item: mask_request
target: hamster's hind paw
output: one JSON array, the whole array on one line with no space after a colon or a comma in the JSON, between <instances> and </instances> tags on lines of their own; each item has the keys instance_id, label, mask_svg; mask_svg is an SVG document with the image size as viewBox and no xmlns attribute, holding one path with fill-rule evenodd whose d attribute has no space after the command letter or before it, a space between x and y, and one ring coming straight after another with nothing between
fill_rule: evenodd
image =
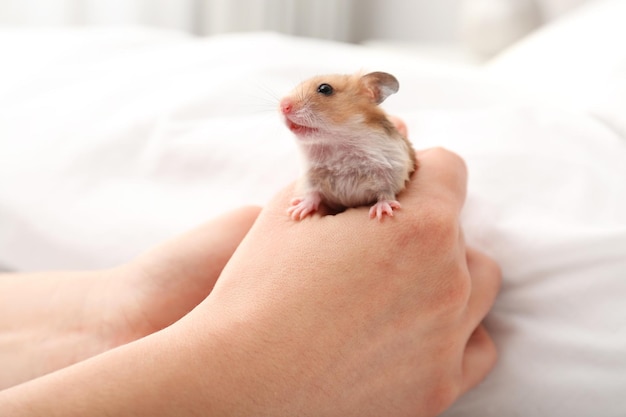
<instances>
[{"instance_id":1,"label":"hamster's hind paw","mask_svg":"<svg viewBox=\"0 0 626 417\"><path fill-rule=\"evenodd\" d=\"M393 200L380 200L371 207L369 213L369 217L372 219L376 217L378 221L382 221L383 217L386 213L389 217L394 217L393 210L396 209L400 209L401 207L400 202Z\"/></svg>"}]
</instances>

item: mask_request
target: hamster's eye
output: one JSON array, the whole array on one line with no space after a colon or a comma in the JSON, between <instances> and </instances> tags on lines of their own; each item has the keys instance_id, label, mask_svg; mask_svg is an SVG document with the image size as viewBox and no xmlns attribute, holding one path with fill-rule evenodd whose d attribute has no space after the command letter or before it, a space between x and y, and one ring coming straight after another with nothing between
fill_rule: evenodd
<instances>
[{"instance_id":1,"label":"hamster's eye","mask_svg":"<svg viewBox=\"0 0 626 417\"><path fill-rule=\"evenodd\" d=\"M320 85L319 85L317 89L317 92L326 96L328 96L332 95L334 91L332 86L328 84L324 83Z\"/></svg>"}]
</instances>

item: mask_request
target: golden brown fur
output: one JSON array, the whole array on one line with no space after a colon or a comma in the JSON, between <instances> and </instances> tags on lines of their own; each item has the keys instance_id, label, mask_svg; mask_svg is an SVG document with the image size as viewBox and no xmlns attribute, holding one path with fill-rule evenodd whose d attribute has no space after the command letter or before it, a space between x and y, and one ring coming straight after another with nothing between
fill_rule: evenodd
<instances>
[{"instance_id":1,"label":"golden brown fur","mask_svg":"<svg viewBox=\"0 0 626 417\"><path fill-rule=\"evenodd\" d=\"M399 86L395 77L385 73L376 72L367 74L317 76L302 83L289 95L281 100L281 108L287 125L296 135L307 162L307 170L302 189L303 197L295 200L290 212L294 218L302 218L316 210L321 201L332 208L338 209L375 203L372 209L375 216L381 219L383 214L393 216L393 209L401 207L395 199L417 167L414 150L407 138L403 137L378 104L397 91Z\"/></svg>"}]
</instances>

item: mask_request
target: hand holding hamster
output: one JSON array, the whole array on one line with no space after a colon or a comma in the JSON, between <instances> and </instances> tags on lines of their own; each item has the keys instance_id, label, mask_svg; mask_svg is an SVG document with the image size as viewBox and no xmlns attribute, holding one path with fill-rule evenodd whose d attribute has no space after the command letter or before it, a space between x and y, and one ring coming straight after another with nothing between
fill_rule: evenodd
<instances>
[{"instance_id":1,"label":"hand holding hamster","mask_svg":"<svg viewBox=\"0 0 626 417\"><path fill-rule=\"evenodd\" d=\"M295 134L306 161L305 173L299 184L300 195L292 201L287 213L295 220L300 220L313 213L323 204L332 210L340 211L347 208L373 204L369 212L370 218L376 217L380 221L386 215L393 216L393 210L401 207L395 196L403 190L412 173L418 168L412 144L398 130L379 106L388 96L398 91L400 85L394 76L383 72L374 72L366 74L318 76L303 82L280 101L280 109L288 128Z\"/></svg>"}]
</instances>

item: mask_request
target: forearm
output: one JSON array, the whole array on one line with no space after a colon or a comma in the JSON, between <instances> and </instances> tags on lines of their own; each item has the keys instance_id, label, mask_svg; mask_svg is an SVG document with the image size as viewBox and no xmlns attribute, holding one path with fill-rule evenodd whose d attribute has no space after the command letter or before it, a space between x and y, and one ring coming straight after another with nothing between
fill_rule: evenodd
<instances>
[{"instance_id":1,"label":"forearm","mask_svg":"<svg viewBox=\"0 0 626 417\"><path fill-rule=\"evenodd\" d=\"M22 319L21 315L25 312L44 311L54 306L60 301L64 301L73 295L67 290L68 286L75 288L74 293L80 294L83 286L91 285L90 278L96 274L95 272L67 272L60 271L54 272L12 273L0 273L0 326L13 323L15 318ZM43 302L44 297L48 302ZM62 294L63 300L59 299Z\"/></svg>"},{"instance_id":2,"label":"forearm","mask_svg":"<svg viewBox=\"0 0 626 417\"><path fill-rule=\"evenodd\" d=\"M57 372L0 393L0 415L23 416L181 416L360 416L417 415L428 417L439 415L463 393L481 381L495 362L495 350L486 332L477 331L497 293L499 272L466 250L457 221L465 197L465 167L461 160L441 149L420 153L421 169L402 196L403 210L384 224L368 220L366 209L349 210L335 216L317 216L295 224L284 213L293 192L288 188L270 203L225 266L207 298L183 318L156 333ZM185 267L166 288L188 287L177 284L179 278L198 268ZM145 322L166 308L158 308L140 316ZM176 265L175 256L167 264Z\"/></svg>"},{"instance_id":3,"label":"forearm","mask_svg":"<svg viewBox=\"0 0 626 417\"><path fill-rule=\"evenodd\" d=\"M184 396L195 394L189 392L190 381L203 373L193 366L181 366L180 361L193 359L189 341L179 337L170 337L164 331L102 354L72 366L21 385L0 392L0 415L22 417L46 415L67 417L88 415L93 417L114 415L155 416L196 415L195 411L187 408L194 402L185 400ZM183 386L188 391L180 392Z\"/></svg>"},{"instance_id":4,"label":"forearm","mask_svg":"<svg viewBox=\"0 0 626 417\"><path fill-rule=\"evenodd\" d=\"M308 405L292 407L297 393L309 395L318 388L294 390L294 386L303 385L298 377L308 365L297 351L278 349L274 344L275 340L290 340L290 335L285 332L277 339L275 325L283 319L272 315L271 325L264 323L268 317L243 316L207 300L189 315L171 327L56 372L0 392L0 416L25 417L43 416L58 417L142 416L159 417L195 416L218 417L240 416L273 417L301 415ZM308 342L303 340L297 346L307 346Z\"/></svg>"},{"instance_id":5,"label":"forearm","mask_svg":"<svg viewBox=\"0 0 626 417\"><path fill-rule=\"evenodd\" d=\"M52 371L98 353L107 348L101 341L105 339L94 340L93 332L107 331L91 312L97 310L102 289L97 287L97 272L55 272L51 273L8 274L0 274L0 370L0 389L8 387ZM72 355L58 356L61 352L72 352Z\"/></svg>"},{"instance_id":6,"label":"forearm","mask_svg":"<svg viewBox=\"0 0 626 417\"><path fill-rule=\"evenodd\" d=\"M246 207L227 214L151 250L129 263L113 269L89 272L50 272L19 274L0 274L0 390L57 370L160 330L174 323L191 310L209 294L220 272L256 217L258 208Z\"/></svg>"}]
</instances>

